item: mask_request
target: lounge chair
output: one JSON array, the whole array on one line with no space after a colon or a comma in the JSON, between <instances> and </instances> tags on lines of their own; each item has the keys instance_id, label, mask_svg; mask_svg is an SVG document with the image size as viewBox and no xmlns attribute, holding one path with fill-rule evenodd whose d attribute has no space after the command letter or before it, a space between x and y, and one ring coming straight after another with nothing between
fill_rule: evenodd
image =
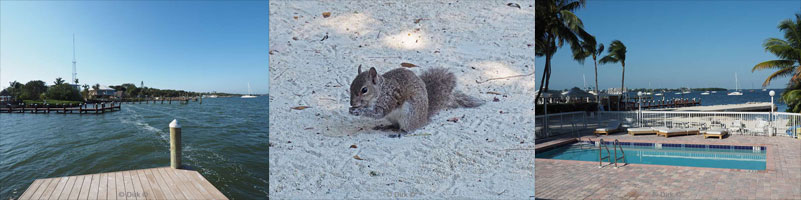
<instances>
[{"instance_id":1,"label":"lounge chair","mask_svg":"<svg viewBox=\"0 0 801 200\"><path fill-rule=\"evenodd\" d=\"M656 134L657 132L657 130L653 128L649 127L642 127L638 128L628 128L627 130L629 135L648 134Z\"/></svg>"},{"instance_id":2,"label":"lounge chair","mask_svg":"<svg viewBox=\"0 0 801 200\"><path fill-rule=\"evenodd\" d=\"M601 134L609 135L609 133L614 133L620 131L620 129L621 123L617 121L611 121L613 122L609 122L606 127L602 128L597 128L594 132L595 135L597 136Z\"/></svg>"},{"instance_id":3,"label":"lounge chair","mask_svg":"<svg viewBox=\"0 0 801 200\"><path fill-rule=\"evenodd\" d=\"M663 136L667 138L667 137L677 135L699 134L699 130L694 128L658 128L657 131L657 136Z\"/></svg>"},{"instance_id":4,"label":"lounge chair","mask_svg":"<svg viewBox=\"0 0 801 200\"><path fill-rule=\"evenodd\" d=\"M759 119L756 125L756 127L752 128L746 128L747 131L752 135L768 135L769 131L769 126L767 121L760 119Z\"/></svg>"},{"instance_id":5,"label":"lounge chair","mask_svg":"<svg viewBox=\"0 0 801 200\"><path fill-rule=\"evenodd\" d=\"M719 137L719 139L721 139L725 136L729 134L728 133L725 129L720 129L716 128L716 129L705 130L703 135L705 139L709 137Z\"/></svg>"}]
</instances>

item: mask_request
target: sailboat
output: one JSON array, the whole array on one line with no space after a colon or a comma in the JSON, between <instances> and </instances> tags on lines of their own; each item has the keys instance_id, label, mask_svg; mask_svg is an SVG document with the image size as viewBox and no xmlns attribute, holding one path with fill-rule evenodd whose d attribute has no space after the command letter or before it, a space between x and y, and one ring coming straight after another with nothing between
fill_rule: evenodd
<instances>
[{"instance_id":1,"label":"sailboat","mask_svg":"<svg viewBox=\"0 0 801 200\"><path fill-rule=\"evenodd\" d=\"M250 88L250 83L248 83L248 95L244 95L240 97L243 98L255 98L258 96L253 96L252 93L251 86Z\"/></svg>"},{"instance_id":2,"label":"sailboat","mask_svg":"<svg viewBox=\"0 0 801 200\"><path fill-rule=\"evenodd\" d=\"M736 71L735 74L735 79L736 83L735 87L736 87L735 91L733 92L728 93L728 95L732 96L736 96L743 95L743 93L739 91L739 83Z\"/></svg>"}]
</instances>

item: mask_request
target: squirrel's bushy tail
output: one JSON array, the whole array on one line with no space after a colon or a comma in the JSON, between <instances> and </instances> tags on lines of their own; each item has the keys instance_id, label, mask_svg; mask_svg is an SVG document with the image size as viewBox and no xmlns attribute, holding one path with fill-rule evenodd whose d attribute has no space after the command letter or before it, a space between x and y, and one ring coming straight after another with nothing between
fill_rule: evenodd
<instances>
[{"instance_id":1,"label":"squirrel's bushy tail","mask_svg":"<svg viewBox=\"0 0 801 200\"><path fill-rule=\"evenodd\" d=\"M458 91L453 91L456 84L456 79L453 73L444 68L432 68L424 71L420 76L426 86L429 107L428 112L429 117L436 113L443 108L448 107L476 107L482 105L483 101L477 98L470 96Z\"/></svg>"}]
</instances>

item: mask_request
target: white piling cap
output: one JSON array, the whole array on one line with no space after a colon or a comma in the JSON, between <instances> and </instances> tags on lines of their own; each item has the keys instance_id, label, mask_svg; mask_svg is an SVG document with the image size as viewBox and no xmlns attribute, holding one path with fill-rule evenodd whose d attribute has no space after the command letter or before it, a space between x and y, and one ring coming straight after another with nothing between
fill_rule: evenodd
<instances>
[{"instance_id":1,"label":"white piling cap","mask_svg":"<svg viewBox=\"0 0 801 200\"><path fill-rule=\"evenodd\" d=\"M178 124L177 119L174 119L169 125L170 128L180 128L182 127Z\"/></svg>"}]
</instances>

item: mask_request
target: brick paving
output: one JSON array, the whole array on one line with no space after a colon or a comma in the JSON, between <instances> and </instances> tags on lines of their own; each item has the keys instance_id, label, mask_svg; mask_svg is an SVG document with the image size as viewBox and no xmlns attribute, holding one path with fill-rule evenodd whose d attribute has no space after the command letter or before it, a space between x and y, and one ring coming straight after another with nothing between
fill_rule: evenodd
<instances>
[{"instance_id":1,"label":"brick paving","mask_svg":"<svg viewBox=\"0 0 801 200\"><path fill-rule=\"evenodd\" d=\"M743 170L631 164L617 169L610 167L598 168L598 162L592 162L546 159L535 159L536 197L548 199L801 199L801 140L784 137L744 136L735 135L722 139L703 139L702 135L675 136L668 138L646 135L631 136L621 132L608 136L583 136L582 140L590 139L596 141L601 138L608 142L617 139L621 141L633 142L703 144L742 145L746 146L759 145L768 147L767 170ZM565 138L537 144L537 149L569 139Z\"/></svg>"}]
</instances>

